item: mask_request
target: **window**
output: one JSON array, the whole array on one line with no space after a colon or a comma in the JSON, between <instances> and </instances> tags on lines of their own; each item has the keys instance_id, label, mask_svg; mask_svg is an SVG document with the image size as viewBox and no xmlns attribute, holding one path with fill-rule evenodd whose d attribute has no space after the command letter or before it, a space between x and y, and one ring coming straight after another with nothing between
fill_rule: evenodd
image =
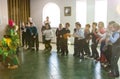
<instances>
[{"instance_id":1,"label":"window","mask_svg":"<svg viewBox=\"0 0 120 79\"><path fill-rule=\"evenodd\" d=\"M58 26L60 22L60 8L58 7L59 6L54 3L49 3L45 5L43 9L43 23L48 15L49 17L49 19L51 23L50 22L51 27L58 27Z\"/></svg>"},{"instance_id":2,"label":"window","mask_svg":"<svg viewBox=\"0 0 120 79\"><path fill-rule=\"evenodd\" d=\"M86 22L87 10L86 4L86 0L77 0L76 3L76 21L81 23L82 27L85 27Z\"/></svg>"},{"instance_id":3,"label":"window","mask_svg":"<svg viewBox=\"0 0 120 79\"><path fill-rule=\"evenodd\" d=\"M103 21L105 25L106 28L107 18L107 0L95 0L95 22Z\"/></svg>"}]
</instances>

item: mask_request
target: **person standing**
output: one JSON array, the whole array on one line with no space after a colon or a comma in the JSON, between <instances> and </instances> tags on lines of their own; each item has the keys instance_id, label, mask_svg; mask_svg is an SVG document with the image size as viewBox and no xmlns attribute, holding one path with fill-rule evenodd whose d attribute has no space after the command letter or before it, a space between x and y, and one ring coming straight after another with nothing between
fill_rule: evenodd
<instances>
[{"instance_id":1,"label":"person standing","mask_svg":"<svg viewBox=\"0 0 120 79\"><path fill-rule=\"evenodd\" d=\"M31 40L33 49L33 51L35 46L37 52L39 49L39 45L38 32L36 26L33 25L33 23L30 23L32 32L32 37L31 35L32 42Z\"/></svg>"},{"instance_id":2,"label":"person standing","mask_svg":"<svg viewBox=\"0 0 120 79\"><path fill-rule=\"evenodd\" d=\"M115 77L119 77L119 73L118 62L120 55L120 31L119 33L120 29L120 25L118 23L114 23L113 25L112 23L112 29L111 29L113 33L110 37L110 41L112 42L112 50L111 63L111 71L110 76Z\"/></svg>"},{"instance_id":3,"label":"person standing","mask_svg":"<svg viewBox=\"0 0 120 79\"><path fill-rule=\"evenodd\" d=\"M47 15L45 22L44 20L41 30L42 34L42 42L44 45L45 41L45 37L43 33L46 28L45 26L48 25L50 25L51 21L50 23L49 18Z\"/></svg>"},{"instance_id":4,"label":"person standing","mask_svg":"<svg viewBox=\"0 0 120 79\"><path fill-rule=\"evenodd\" d=\"M61 39L63 26L62 24L59 24L59 26L56 31L56 41L57 45L56 43L57 49L57 53L60 53L61 51L61 41L62 37Z\"/></svg>"},{"instance_id":5,"label":"person standing","mask_svg":"<svg viewBox=\"0 0 120 79\"><path fill-rule=\"evenodd\" d=\"M52 29L51 29L49 24L46 24L45 26L46 28L43 32L44 37L45 35L45 52L50 51L51 51L52 47L51 45L51 41L53 38L53 33Z\"/></svg>"},{"instance_id":6,"label":"person standing","mask_svg":"<svg viewBox=\"0 0 120 79\"><path fill-rule=\"evenodd\" d=\"M70 29L69 31L70 24L68 22L65 24L65 28L62 29L62 34L61 38L62 36L61 42L62 46L61 44L61 54L62 52L61 56L67 55L65 56L67 56L69 52L68 49L68 37L70 37Z\"/></svg>"},{"instance_id":7,"label":"person standing","mask_svg":"<svg viewBox=\"0 0 120 79\"><path fill-rule=\"evenodd\" d=\"M89 42L91 38L90 35L90 24L86 24L84 31L85 40L83 41L85 41L84 44L84 49L85 55L86 53L89 58L91 55L89 47Z\"/></svg>"},{"instance_id":8,"label":"person standing","mask_svg":"<svg viewBox=\"0 0 120 79\"><path fill-rule=\"evenodd\" d=\"M81 28L81 24L78 22L75 23L76 30L73 34L74 39L75 38L74 51L75 51L74 56L76 57L80 57L82 60L84 57L84 53L83 52L84 48L83 50L84 46L84 33Z\"/></svg>"},{"instance_id":9,"label":"person standing","mask_svg":"<svg viewBox=\"0 0 120 79\"><path fill-rule=\"evenodd\" d=\"M31 46L31 41L32 37L31 39L32 35L32 31L31 26L29 22L27 22L26 27L26 34L27 46L28 46L27 49L31 49L32 45Z\"/></svg>"},{"instance_id":10,"label":"person standing","mask_svg":"<svg viewBox=\"0 0 120 79\"><path fill-rule=\"evenodd\" d=\"M23 21L21 28L22 36L22 46L23 48L26 43L26 27Z\"/></svg>"},{"instance_id":11,"label":"person standing","mask_svg":"<svg viewBox=\"0 0 120 79\"><path fill-rule=\"evenodd\" d=\"M49 21L49 17L47 16L45 21L44 22L44 26L46 24L50 24L52 22Z\"/></svg>"},{"instance_id":12,"label":"person standing","mask_svg":"<svg viewBox=\"0 0 120 79\"><path fill-rule=\"evenodd\" d=\"M94 22L92 24L92 33L91 31L92 43L91 48L92 52L92 56L90 57L93 57L95 59L99 59L99 56L97 48L98 44L98 42L96 40L98 37L97 31L98 32L97 28L97 24L98 23Z\"/></svg>"}]
</instances>

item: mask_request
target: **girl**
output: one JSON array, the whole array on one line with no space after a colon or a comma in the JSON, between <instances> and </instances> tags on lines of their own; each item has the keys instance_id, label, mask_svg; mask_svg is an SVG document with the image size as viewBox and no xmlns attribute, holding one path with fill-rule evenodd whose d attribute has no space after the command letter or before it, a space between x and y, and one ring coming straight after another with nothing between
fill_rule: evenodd
<instances>
[{"instance_id":1,"label":"girl","mask_svg":"<svg viewBox=\"0 0 120 79\"><path fill-rule=\"evenodd\" d=\"M44 37L45 35L45 51L51 51L52 47L51 44L50 44L53 37L53 31L51 29L49 24L46 24L45 26L46 28L43 32Z\"/></svg>"},{"instance_id":2,"label":"girl","mask_svg":"<svg viewBox=\"0 0 120 79\"><path fill-rule=\"evenodd\" d=\"M104 54L103 48L105 45L105 38L104 40L106 33L105 34L106 31L104 27L104 23L103 22L99 22L98 25L98 37L96 41L99 43L100 43L100 60L103 64L104 63L107 61L105 57L105 52Z\"/></svg>"}]
</instances>

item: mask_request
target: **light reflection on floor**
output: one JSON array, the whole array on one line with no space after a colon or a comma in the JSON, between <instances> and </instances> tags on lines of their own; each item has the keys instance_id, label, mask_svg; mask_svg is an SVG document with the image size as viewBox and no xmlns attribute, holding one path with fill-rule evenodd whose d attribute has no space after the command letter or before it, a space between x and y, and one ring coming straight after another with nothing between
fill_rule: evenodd
<instances>
[{"instance_id":1,"label":"light reflection on floor","mask_svg":"<svg viewBox=\"0 0 120 79\"><path fill-rule=\"evenodd\" d=\"M102 79L101 76L101 66L100 62L97 62L95 66L94 72L95 76L95 79Z\"/></svg>"}]
</instances>

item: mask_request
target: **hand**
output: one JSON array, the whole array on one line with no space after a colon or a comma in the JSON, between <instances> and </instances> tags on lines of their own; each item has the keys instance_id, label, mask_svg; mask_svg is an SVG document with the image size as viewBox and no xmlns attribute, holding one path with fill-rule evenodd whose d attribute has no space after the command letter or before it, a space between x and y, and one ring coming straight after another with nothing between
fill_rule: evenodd
<instances>
[{"instance_id":1,"label":"hand","mask_svg":"<svg viewBox=\"0 0 120 79\"><path fill-rule=\"evenodd\" d=\"M108 37L105 41L106 43L110 41Z\"/></svg>"},{"instance_id":2,"label":"hand","mask_svg":"<svg viewBox=\"0 0 120 79\"><path fill-rule=\"evenodd\" d=\"M33 38L36 38L36 36L33 36Z\"/></svg>"},{"instance_id":3,"label":"hand","mask_svg":"<svg viewBox=\"0 0 120 79\"><path fill-rule=\"evenodd\" d=\"M62 38L62 35L60 35L60 38Z\"/></svg>"}]
</instances>

